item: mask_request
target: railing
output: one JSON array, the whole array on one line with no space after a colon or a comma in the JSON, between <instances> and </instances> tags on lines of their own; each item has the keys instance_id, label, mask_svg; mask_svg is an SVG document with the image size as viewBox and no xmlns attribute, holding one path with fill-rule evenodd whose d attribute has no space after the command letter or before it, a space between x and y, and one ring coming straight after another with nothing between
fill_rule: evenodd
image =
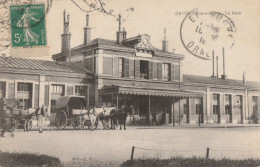
<instances>
[{"instance_id":1,"label":"railing","mask_svg":"<svg viewBox=\"0 0 260 167\"><path fill-rule=\"evenodd\" d=\"M140 147L132 146L131 155L130 160L133 161L135 152L138 150L143 150L149 152L162 152L179 153L185 153L196 152L196 153L200 152L200 153L204 152L205 154L205 160L208 160L210 157L210 152L219 153L224 156L222 157L225 158L226 158L225 153L230 152L233 154L236 152L237 153L239 152L241 155L241 152L248 152L253 153L251 152L258 154L260 153L260 149L226 149L211 149L208 147L205 149L186 150L168 149L155 149ZM217 157L213 156L211 156L215 158ZM259 151L258 152L258 153L255 152ZM178 156L180 156L179 154Z\"/></svg>"}]
</instances>

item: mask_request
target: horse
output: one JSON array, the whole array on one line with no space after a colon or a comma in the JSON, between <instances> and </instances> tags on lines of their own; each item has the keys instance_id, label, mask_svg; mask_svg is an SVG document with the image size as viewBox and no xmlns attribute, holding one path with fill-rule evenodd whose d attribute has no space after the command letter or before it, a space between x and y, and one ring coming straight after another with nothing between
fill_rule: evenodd
<instances>
[{"instance_id":1,"label":"horse","mask_svg":"<svg viewBox=\"0 0 260 167\"><path fill-rule=\"evenodd\" d=\"M45 120L49 115L48 116L49 111L48 113L48 107L43 105L42 105L41 109L40 107L35 110L35 114L37 119L37 124L39 128L39 133L42 133L42 127Z\"/></svg>"},{"instance_id":2,"label":"horse","mask_svg":"<svg viewBox=\"0 0 260 167\"><path fill-rule=\"evenodd\" d=\"M89 127L90 131L94 131L96 129L94 128L97 120L98 116L104 112L104 108L103 107L101 108L93 107L95 108L91 108L82 116L83 122L83 126L84 124L84 122L88 120L89 120L89 124L90 122Z\"/></svg>"},{"instance_id":3,"label":"horse","mask_svg":"<svg viewBox=\"0 0 260 167\"><path fill-rule=\"evenodd\" d=\"M117 121L118 122L120 126L120 130L122 130L121 124L122 125L124 125L124 130L126 130L125 124L126 126L126 120L128 113L129 113L131 117L134 111L133 106L131 105L129 106L123 106L120 108L111 110L110 114L111 116L111 129L114 129L115 131L115 125L117 125Z\"/></svg>"}]
</instances>

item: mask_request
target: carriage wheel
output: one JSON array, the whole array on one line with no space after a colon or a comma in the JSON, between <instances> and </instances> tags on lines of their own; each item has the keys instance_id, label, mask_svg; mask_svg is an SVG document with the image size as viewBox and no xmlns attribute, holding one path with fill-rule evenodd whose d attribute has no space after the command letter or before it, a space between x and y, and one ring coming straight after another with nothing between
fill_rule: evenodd
<instances>
[{"instance_id":1,"label":"carriage wheel","mask_svg":"<svg viewBox=\"0 0 260 167\"><path fill-rule=\"evenodd\" d=\"M77 122L75 121L77 121L74 117L71 121L71 124L73 127L75 131L77 128Z\"/></svg>"},{"instance_id":2,"label":"carriage wheel","mask_svg":"<svg viewBox=\"0 0 260 167\"><path fill-rule=\"evenodd\" d=\"M65 112L63 111L58 111L56 114L55 122L56 124L57 129L65 129L65 128L67 124L67 117Z\"/></svg>"},{"instance_id":3,"label":"carriage wheel","mask_svg":"<svg viewBox=\"0 0 260 167\"><path fill-rule=\"evenodd\" d=\"M99 122L99 118L97 116L94 126L94 130L96 130L98 126Z\"/></svg>"},{"instance_id":4,"label":"carriage wheel","mask_svg":"<svg viewBox=\"0 0 260 167\"><path fill-rule=\"evenodd\" d=\"M13 132L17 127L17 123L15 119L13 117L10 122L9 129L10 132Z\"/></svg>"},{"instance_id":5,"label":"carriage wheel","mask_svg":"<svg viewBox=\"0 0 260 167\"><path fill-rule=\"evenodd\" d=\"M102 120L102 123L105 130L107 130L111 129L111 125L109 119L105 120L106 119Z\"/></svg>"},{"instance_id":6,"label":"carriage wheel","mask_svg":"<svg viewBox=\"0 0 260 167\"><path fill-rule=\"evenodd\" d=\"M32 120L30 119L28 123L28 130L30 131L32 128Z\"/></svg>"}]
</instances>

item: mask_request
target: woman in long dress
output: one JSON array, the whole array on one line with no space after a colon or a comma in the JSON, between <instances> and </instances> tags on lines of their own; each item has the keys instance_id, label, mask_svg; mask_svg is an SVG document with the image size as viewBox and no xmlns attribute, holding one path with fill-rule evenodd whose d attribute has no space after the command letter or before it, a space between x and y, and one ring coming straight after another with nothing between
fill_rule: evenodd
<instances>
[{"instance_id":1,"label":"woman in long dress","mask_svg":"<svg viewBox=\"0 0 260 167\"><path fill-rule=\"evenodd\" d=\"M24 37L23 41L27 43L24 45L29 45L31 41L32 42L36 42L34 43L38 44L38 39L40 36L32 31L31 28L31 19L37 22L39 21L39 20L33 17L33 15L28 7L25 10L24 14L23 15L19 21L17 22L17 26L20 27L22 27L24 32Z\"/></svg>"}]
</instances>

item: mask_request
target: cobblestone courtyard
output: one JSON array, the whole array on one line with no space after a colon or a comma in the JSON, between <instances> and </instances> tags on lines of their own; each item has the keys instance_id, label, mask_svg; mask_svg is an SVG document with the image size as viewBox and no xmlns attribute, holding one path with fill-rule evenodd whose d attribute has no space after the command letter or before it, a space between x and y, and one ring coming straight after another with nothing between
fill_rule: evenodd
<instances>
[{"instance_id":1,"label":"cobblestone courtyard","mask_svg":"<svg viewBox=\"0 0 260 167\"><path fill-rule=\"evenodd\" d=\"M209 157L218 159L223 157L235 159L256 158L260 158L260 127L214 128L155 128L127 127L127 130L123 131L117 130L113 131L109 130L97 130L93 132L86 130L65 130L61 131L55 130L45 131L41 134L37 131L33 131L26 133L21 130L16 130L14 139L10 137L10 134L6 134L6 138L0 138L0 151L21 152L29 152L52 155L58 157L63 161L69 161L73 158L91 158L99 160L112 161L123 161L131 158L130 157L132 146L138 147L135 150L134 158L141 157L155 157L168 158L171 156L177 156L179 155L187 157L194 156L200 156L205 157L206 153L206 148L210 147Z\"/></svg>"}]
</instances>

